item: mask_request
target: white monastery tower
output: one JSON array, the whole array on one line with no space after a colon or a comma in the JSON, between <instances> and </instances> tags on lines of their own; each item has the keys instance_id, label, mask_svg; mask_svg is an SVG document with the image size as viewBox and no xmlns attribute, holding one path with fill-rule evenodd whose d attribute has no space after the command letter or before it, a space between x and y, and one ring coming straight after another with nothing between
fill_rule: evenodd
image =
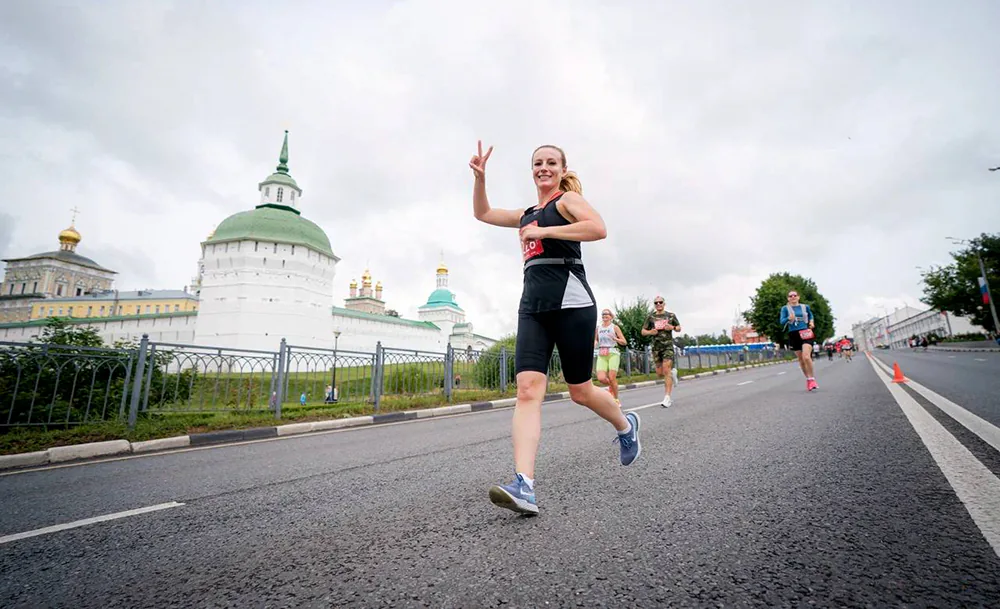
<instances>
[{"instance_id":1,"label":"white monastery tower","mask_svg":"<svg viewBox=\"0 0 1000 609\"><path fill-rule=\"evenodd\" d=\"M237 213L223 220L203 244L200 265L200 303L194 341L200 345L277 351L282 337L294 345L329 347L333 341L333 281L338 257L333 253L328 237L320 227L303 217L298 209L303 193L288 171L288 135L286 131L276 171L259 184L260 202L254 209Z\"/></svg>"},{"instance_id":2,"label":"white monastery tower","mask_svg":"<svg viewBox=\"0 0 1000 609\"><path fill-rule=\"evenodd\" d=\"M448 269L442 258L436 270L436 288L430 295L426 303L418 308L418 320L430 322L441 328L443 337L450 337L458 325L460 330L465 328L465 311L456 303L454 293L448 288Z\"/></svg>"}]
</instances>

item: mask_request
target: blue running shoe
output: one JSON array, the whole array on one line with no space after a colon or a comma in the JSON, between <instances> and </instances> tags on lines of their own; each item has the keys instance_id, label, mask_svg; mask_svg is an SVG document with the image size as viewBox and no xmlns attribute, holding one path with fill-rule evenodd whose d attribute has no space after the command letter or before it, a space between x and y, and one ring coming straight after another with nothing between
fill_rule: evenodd
<instances>
[{"instance_id":1,"label":"blue running shoe","mask_svg":"<svg viewBox=\"0 0 1000 609\"><path fill-rule=\"evenodd\" d=\"M633 412L629 412L625 415L632 427L628 434L618 434L616 439L614 440L620 444L621 458L622 465L627 466L631 464L638 458L641 453L641 446L638 434L640 426L640 421L638 415Z\"/></svg>"},{"instance_id":2,"label":"blue running shoe","mask_svg":"<svg viewBox=\"0 0 1000 609\"><path fill-rule=\"evenodd\" d=\"M524 514L537 515L539 510L537 506L533 489L529 488L521 475L517 474L515 480L507 485L497 485L490 487L489 496L492 503L500 507L506 508L516 512Z\"/></svg>"}]
</instances>

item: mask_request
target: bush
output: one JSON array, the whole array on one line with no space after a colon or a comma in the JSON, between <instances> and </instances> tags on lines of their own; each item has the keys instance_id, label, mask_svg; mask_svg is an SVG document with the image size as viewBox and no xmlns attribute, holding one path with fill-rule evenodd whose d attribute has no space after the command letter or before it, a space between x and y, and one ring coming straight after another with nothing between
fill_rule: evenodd
<instances>
[{"instance_id":1,"label":"bush","mask_svg":"<svg viewBox=\"0 0 1000 609\"><path fill-rule=\"evenodd\" d=\"M444 375L442 370L429 370L427 365L413 364L395 365L385 371L384 375L383 393L400 394L427 393L443 387Z\"/></svg>"},{"instance_id":2,"label":"bush","mask_svg":"<svg viewBox=\"0 0 1000 609\"><path fill-rule=\"evenodd\" d=\"M501 349L505 348L507 352L506 375L508 386L513 385L515 377L515 363L514 352L516 344L516 335L510 335L501 339L496 343L481 353L473 369L473 376L476 386L486 389L499 389L501 385Z\"/></svg>"},{"instance_id":3,"label":"bush","mask_svg":"<svg viewBox=\"0 0 1000 609\"><path fill-rule=\"evenodd\" d=\"M979 333L967 333L963 334L957 334L942 340L941 342L947 343L962 342L989 341L989 338L983 334Z\"/></svg>"}]
</instances>

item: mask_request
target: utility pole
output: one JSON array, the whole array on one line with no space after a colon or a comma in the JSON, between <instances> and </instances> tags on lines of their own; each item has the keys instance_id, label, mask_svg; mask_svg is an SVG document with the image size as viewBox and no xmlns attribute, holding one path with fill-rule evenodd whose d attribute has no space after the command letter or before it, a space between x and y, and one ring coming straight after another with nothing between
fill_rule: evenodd
<instances>
[{"instance_id":1,"label":"utility pole","mask_svg":"<svg viewBox=\"0 0 1000 609\"><path fill-rule=\"evenodd\" d=\"M988 281L986 270L980 254L978 245L968 240L946 237L951 241L971 246L976 256L981 275L984 285L991 312L994 325L995 336L1000 336L1000 320L998 316L994 300L991 293Z\"/></svg>"}]
</instances>

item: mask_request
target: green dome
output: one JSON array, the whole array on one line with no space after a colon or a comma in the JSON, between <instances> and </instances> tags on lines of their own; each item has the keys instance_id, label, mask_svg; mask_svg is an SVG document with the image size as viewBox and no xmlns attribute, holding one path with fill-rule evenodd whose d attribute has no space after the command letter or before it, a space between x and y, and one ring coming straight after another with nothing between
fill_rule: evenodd
<instances>
[{"instance_id":1,"label":"green dome","mask_svg":"<svg viewBox=\"0 0 1000 609\"><path fill-rule=\"evenodd\" d=\"M428 298L427 303L419 308L427 308L443 306L449 306L460 309L459 305L455 302L454 295L451 291L444 288L435 289Z\"/></svg>"},{"instance_id":2,"label":"green dome","mask_svg":"<svg viewBox=\"0 0 1000 609\"><path fill-rule=\"evenodd\" d=\"M328 237L318 225L302 217L298 211L290 207L272 204L263 204L252 210L237 213L227 218L220 223L211 237L205 242L213 243L242 240L252 240L301 245L335 258Z\"/></svg>"}]
</instances>

